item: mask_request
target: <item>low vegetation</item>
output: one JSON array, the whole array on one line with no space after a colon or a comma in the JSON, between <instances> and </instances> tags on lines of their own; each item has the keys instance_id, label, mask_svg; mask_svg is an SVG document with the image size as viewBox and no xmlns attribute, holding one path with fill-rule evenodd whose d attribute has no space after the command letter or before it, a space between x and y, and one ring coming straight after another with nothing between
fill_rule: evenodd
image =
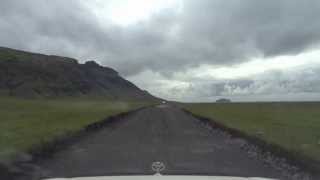
<instances>
[{"instance_id":1,"label":"low vegetation","mask_svg":"<svg viewBox=\"0 0 320 180\"><path fill-rule=\"evenodd\" d=\"M272 143L280 146L291 152L296 153L320 161L320 103L316 102L304 102L288 103L284 102L282 103L231 103L227 104L211 103L187 104L186 103L185 108L195 114L212 119L231 128L237 129L248 134L248 135L255 136L264 140L269 143Z\"/></svg>"},{"instance_id":2,"label":"low vegetation","mask_svg":"<svg viewBox=\"0 0 320 180\"><path fill-rule=\"evenodd\" d=\"M6 158L10 157L16 153L26 151L36 145L50 141L54 138L68 133L80 130L87 125L103 119L109 116L139 108L151 104L146 102L114 102L103 100L73 99L55 100L46 100L42 99L32 100L20 99L16 98L0 97L0 158Z\"/></svg>"}]
</instances>

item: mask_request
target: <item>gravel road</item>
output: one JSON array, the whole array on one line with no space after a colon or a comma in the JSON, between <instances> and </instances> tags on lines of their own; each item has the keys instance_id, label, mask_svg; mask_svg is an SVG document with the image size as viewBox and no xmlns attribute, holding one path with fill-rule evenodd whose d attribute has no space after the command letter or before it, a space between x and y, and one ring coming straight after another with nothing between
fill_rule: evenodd
<instances>
[{"instance_id":1,"label":"gravel road","mask_svg":"<svg viewBox=\"0 0 320 180\"><path fill-rule=\"evenodd\" d=\"M247 151L242 148L245 141L240 139L235 139L220 130L215 130L207 126L199 120L191 116L180 109L169 105L162 105L154 107L146 108L127 116L114 125L110 125L96 132L90 134L68 146L63 150L56 152L52 157L41 160L35 165L38 174L42 177L71 177L94 176L122 175L137 174L142 175L155 174L151 167L154 162L161 162L162 168L162 174L195 175L235 176L246 177L264 177L281 179L285 179L281 171L250 155Z\"/></svg>"}]
</instances>

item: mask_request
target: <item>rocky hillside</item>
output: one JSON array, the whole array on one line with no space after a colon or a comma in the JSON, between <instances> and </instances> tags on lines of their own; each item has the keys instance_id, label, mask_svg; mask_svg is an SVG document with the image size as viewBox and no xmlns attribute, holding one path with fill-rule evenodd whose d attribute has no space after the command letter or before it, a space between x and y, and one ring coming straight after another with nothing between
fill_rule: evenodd
<instances>
[{"instance_id":1,"label":"rocky hillside","mask_svg":"<svg viewBox=\"0 0 320 180\"><path fill-rule=\"evenodd\" d=\"M110 68L101 66L93 61L89 61L84 64L80 64L77 60L71 58L38 54L26 52L0 47L0 95L8 96L27 97L54 97L77 96L102 97L118 99L147 100L154 100L155 98L147 92L140 89L130 82L124 79L114 70Z\"/></svg>"}]
</instances>

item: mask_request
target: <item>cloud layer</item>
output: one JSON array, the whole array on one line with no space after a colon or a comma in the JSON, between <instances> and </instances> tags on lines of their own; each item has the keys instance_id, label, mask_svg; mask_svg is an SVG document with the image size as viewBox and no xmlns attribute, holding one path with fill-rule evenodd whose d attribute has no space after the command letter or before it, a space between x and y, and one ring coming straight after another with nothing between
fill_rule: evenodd
<instances>
[{"instance_id":1,"label":"cloud layer","mask_svg":"<svg viewBox=\"0 0 320 180\"><path fill-rule=\"evenodd\" d=\"M224 79L212 79L202 82L195 78L184 81L182 85L174 87L176 74L187 72L202 65L209 65L217 67L233 66L250 61L255 58L263 59L286 55L295 55L313 50L319 49L320 37L320 1L316 0L303 1L299 0L270 0L266 1L246 0L183 0L181 9L168 8L154 14L147 20L125 27L118 26L107 21L102 24L93 12L92 6L76 0L65 1L61 0L52 1L34 0L2 0L0 7L0 46L75 57L83 61L91 59L97 60L104 65L116 68L120 73L129 78L135 79L142 87L153 91L155 83L153 78L158 78L159 82L167 86L163 92L156 92L157 95L171 94L175 92L188 91L199 97L206 97L236 94L262 94L268 92L276 94L283 93L320 92L316 84L320 75L319 70L313 69L311 75L307 69L300 69L295 72L271 72L259 74L260 79L240 79L231 81ZM154 77L150 79L140 77L147 72ZM290 78L312 79L303 83ZM209 81L217 81L214 83L206 83ZM140 75L139 78L131 78Z\"/></svg>"}]
</instances>

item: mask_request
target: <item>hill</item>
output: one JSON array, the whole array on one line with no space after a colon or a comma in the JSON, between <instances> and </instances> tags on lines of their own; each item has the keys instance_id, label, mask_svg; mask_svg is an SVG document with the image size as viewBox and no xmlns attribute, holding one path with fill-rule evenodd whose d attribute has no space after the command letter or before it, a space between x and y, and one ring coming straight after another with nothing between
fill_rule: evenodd
<instances>
[{"instance_id":1,"label":"hill","mask_svg":"<svg viewBox=\"0 0 320 180\"><path fill-rule=\"evenodd\" d=\"M83 96L88 97L103 97L115 99L134 100L154 100L158 99L146 92L140 89L132 83L123 78L114 70L110 68L102 66L93 61L89 61L83 64L78 63L76 59L66 57L38 54L0 47L0 95L5 96L26 97L30 98L39 97L79 97Z\"/></svg>"},{"instance_id":2,"label":"hill","mask_svg":"<svg viewBox=\"0 0 320 180\"><path fill-rule=\"evenodd\" d=\"M216 99L216 103L231 103L231 100L230 99L222 98L217 100Z\"/></svg>"}]
</instances>

